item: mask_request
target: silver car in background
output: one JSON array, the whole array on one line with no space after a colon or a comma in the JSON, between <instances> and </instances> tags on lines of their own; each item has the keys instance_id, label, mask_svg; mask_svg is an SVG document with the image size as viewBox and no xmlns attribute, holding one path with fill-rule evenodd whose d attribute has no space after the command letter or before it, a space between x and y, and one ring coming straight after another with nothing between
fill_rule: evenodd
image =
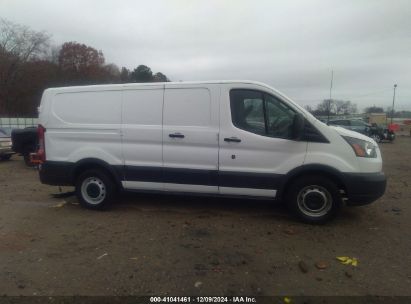
<instances>
[{"instance_id":1,"label":"silver car in background","mask_svg":"<svg viewBox=\"0 0 411 304\"><path fill-rule=\"evenodd\" d=\"M11 158L11 157L14 153L12 149L11 132L11 130L4 128L0 128L0 160L7 160Z\"/></svg>"}]
</instances>

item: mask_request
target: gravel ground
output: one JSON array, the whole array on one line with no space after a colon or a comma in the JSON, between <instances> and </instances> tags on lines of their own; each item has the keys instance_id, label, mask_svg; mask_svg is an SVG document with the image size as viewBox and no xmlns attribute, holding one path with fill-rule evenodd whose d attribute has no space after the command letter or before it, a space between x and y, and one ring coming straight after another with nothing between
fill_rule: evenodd
<instances>
[{"instance_id":1,"label":"gravel ground","mask_svg":"<svg viewBox=\"0 0 411 304\"><path fill-rule=\"evenodd\" d=\"M40 184L36 170L25 167L21 157L14 156L10 161L0 162L0 295L227 295L411 295L411 223L410 218L411 186L411 137L399 137L393 144L381 143L384 161L384 170L389 178L387 191L384 197L373 204L364 207L346 208L336 220L324 226L314 226L298 223L281 205L266 201L241 200L176 196L130 194L122 197L109 212L99 212L82 209L74 197L54 198L50 194L59 192L58 188ZM336 260L337 256L357 257L359 266L343 265Z\"/></svg>"}]
</instances>

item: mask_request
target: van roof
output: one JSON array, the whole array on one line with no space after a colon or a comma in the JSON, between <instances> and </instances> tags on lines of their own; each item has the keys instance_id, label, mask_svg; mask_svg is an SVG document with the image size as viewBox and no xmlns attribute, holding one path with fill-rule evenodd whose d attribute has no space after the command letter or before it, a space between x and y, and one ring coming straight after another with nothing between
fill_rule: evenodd
<instances>
[{"instance_id":1,"label":"van roof","mask_svg":"<svg viewBox=\"0 0 411 304\"><path fill-rule=\"evenodd\" d=\"M76 90L84 90L91 89L96 90L96 89L100 90L126 88L138 87L147 86L172 85L181 85L183 84L187 85L204 84L230 84L234 83L239 84L253 84L261 86L272 89L268 85L261 82L249 80L212 80L208 81L190 81L168 82L161 82L139 83L133 83L111 84L94 85L74 86L60 87L50 88L45 91L65 90L69 91Z\"/></svg>"}]
</instances>

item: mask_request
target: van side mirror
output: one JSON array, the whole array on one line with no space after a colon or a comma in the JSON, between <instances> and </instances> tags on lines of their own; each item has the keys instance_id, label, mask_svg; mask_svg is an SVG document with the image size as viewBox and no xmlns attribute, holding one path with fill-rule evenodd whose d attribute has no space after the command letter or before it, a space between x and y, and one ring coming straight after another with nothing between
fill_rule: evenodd
<instances>
[{"instance_id":1,"label":"van side mirror","mask_svg":"<svg viewBox=\"0 0 411 304\"><path fill-rule=\"evenodd\" d=\"M302 114L298 113L296 113L296 115L294 117L292 127L292 138L290 139L298 140L302 138L304 132L305 120L304 116Z\"/></svg>"}]
</instances>

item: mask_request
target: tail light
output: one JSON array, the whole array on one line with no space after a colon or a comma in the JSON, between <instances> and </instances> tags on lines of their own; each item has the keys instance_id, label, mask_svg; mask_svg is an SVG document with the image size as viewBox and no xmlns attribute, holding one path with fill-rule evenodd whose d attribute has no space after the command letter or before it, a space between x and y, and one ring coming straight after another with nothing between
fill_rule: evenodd
<instances>
[{"instance_id":1,"label":"tail light","mask_svg":"<svg viewBox=\"0 0 411 304\"><path fill-rule=\"evenodd\" d=\"M44 163L46 160L45 141L45 135L46 129L40 124L39 124L37 129L38 135L38 141L39 147L37 153L37 158L40 163Z\"/></svg>"}]
</instances>

